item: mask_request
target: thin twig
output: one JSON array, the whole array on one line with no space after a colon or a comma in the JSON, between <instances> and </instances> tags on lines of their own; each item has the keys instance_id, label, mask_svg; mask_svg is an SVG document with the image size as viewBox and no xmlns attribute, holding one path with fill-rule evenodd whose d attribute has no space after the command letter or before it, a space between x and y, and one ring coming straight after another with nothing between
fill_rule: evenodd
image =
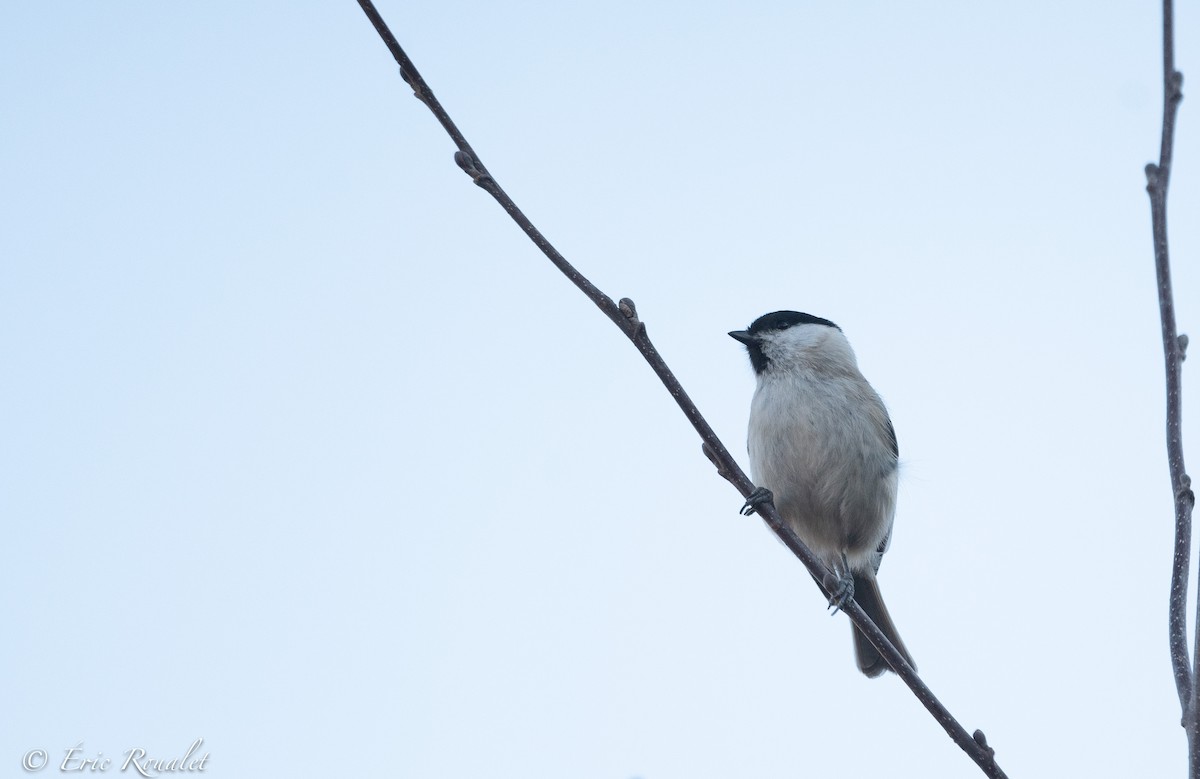
<instances>
[{"instance_id":1,"label":"thin twig","mask_svg":"<svg viewBox=\"0 0 1200 779\"><path fill-rule=\"evenodd\" d=\"M755 487L698 410L650 340L632 301L625 297L618 304L598 289L562 256L522 212L487 170L398 43L370 0L357 0L401 68L402 77L414 89L414 95L432 111L456 145L455 162L482 188L494 197L551 262L609 317L633 343L665 386L702 439L702 448L722 476L728 480L747 498ZM850 601L841 608L871 642L950 736L983 770L987 776L1002 779L1005 775L994 761L994 753L980 730L970 735L921 680L886 637L854 601ZM766 504L759 509L760 515L785 544L801 561L819 583L837 578L799 539L781 520L773 506Z\"/></svg>"},{"instance_id":2,"label":"thin twig","mask_svg":"<svg viewBox=\"0 0 1200 779\"><path fill-rule=\"evenodd\" d=\"M1173 0L1163 0L1163 117L1159 163L1146 165L1147 185L1151 207L1153 238L1166 378L1166 431L1169 472L1175 511L1175 536L1169 605L1169 650L1182 712L1182 723L1187 733L1192 777L1200 770L1200 741L1197 737L1196 669L1189 658L1186 605L1191 553L1191 520L1195 499L1185 467L1182 440L1181 364L1185 356L1186 337L1177 334L1170 269L1167 229L1167 197L1173 151L1176 118L1181 98L1182 75L1174 66Z\"/></svg>"}]
</instances>

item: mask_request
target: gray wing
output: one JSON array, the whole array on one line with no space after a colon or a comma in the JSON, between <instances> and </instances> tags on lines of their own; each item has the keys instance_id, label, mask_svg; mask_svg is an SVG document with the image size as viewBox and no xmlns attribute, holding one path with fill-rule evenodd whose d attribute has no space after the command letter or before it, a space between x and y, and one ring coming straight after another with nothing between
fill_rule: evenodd
<instances>
[{"instance_id":1,"label":"gray wing","mask_svg":"<svg viewBox=\"0 0 1200 779\"><path fill-rule=\"evenodd\" d=\"M876 551L871 558L871 564L874 572L877 574L881 566L882 559L884 554L890 546L890 542L892 530L892 526L889 526L887 533L880 543Z\"/></svg>"},{"instance_id":2,"label":"gray wing","mask_svg":"<svg viewBox=\"0 0 1200 779\"><path fill-rule=\"evenodd\" d=\"M889 522L888 530L871 559L872 567L875 573L878 573L884 555L890 546L893 517ZM893 458L893 467L898 467L898 443L893 425L885 409L884 414L884 420L886 424L886 436Z\"/></svg>"}]
</instances>

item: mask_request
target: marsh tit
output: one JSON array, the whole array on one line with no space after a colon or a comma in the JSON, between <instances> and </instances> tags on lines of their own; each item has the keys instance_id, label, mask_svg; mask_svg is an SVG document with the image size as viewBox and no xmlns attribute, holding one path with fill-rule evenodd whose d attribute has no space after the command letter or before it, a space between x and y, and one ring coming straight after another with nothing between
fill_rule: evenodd
<instances>
[{"instance_id":1,"label":"marsh tit","mask_svg":"<svg viewBox=\"0 0 1200 779\"><path fill-rule=\"evenodd\" d=\"M749 418L748 445L752 479L760 488L747 503L751 511L756 503L772 499L780 518L839 578L831 603L839 604L852 596L910 664L915 667L886 609L875 578L889 544L897 492L898 448L894 430L883 402L858 369L855 355L840 328L829 320L799 312L779 311L757 318L747 330L728 333L746 346L757 380ZM892 669L861 631L853 630L857 667L870 678Z\"/></svg>"}]
</instances>

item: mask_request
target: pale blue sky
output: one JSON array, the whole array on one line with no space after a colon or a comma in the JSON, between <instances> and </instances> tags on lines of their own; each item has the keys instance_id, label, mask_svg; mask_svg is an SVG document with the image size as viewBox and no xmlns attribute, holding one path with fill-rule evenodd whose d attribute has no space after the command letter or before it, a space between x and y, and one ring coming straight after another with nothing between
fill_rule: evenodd
<instances>
[{"instance_id":1,"label":"pale blue sky","mask_svg":"<svg viewBox=\"0 0 1200 779\"><path fill-rule=\"evenodd\" d=\"M0 512L9 531L0 589L7 639L0 644L0 775L20 775L21 755L41 747L56 764L69 746L117 758L135 746L171 758L204 737L211 776L646 779L847 775L963 777L976 771L894 676L867 682L855 669L845 617L830 619L806 572L757 520L738 517L739 496L711 471L689 426L632 348L452 163L453 146L410 92L356 2L17 4L0 13L0 361ZM969 729L984 728L1010 776L1173 774L1186 764L1165 639L1171 509L1163 442L1161 357L1143 165L1157 155L1161 97L1158 6L1153 3L516 3L383 3L379 9L493 173L555 244L609 295L633 297L657 344L727 445L741 457L753 373L727 332L779 307L805 310L839 322L892 413L904 462L895 538L880 580L896 623L929 684ZM1189 83L1200 77L1200 24L1189 5L1178 9L1178 63L1186 76L1170 209L1180 327L1196 330L1200 123ZM1200 408L1190 362L1185 373L1187 420Z\"/></svg>"}]
</instances>

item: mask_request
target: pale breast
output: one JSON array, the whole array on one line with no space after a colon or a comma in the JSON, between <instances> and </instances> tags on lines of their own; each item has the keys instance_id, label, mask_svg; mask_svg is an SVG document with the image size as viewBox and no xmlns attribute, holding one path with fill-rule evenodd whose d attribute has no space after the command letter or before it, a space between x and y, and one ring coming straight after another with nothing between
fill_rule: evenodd
<instances>
[{"instance_id":1,"label":"pale breast","mask_svg":"<svg viewBox=\"0 0 1200 779\"><path fill-rule=\"evenodd\" d=\"M885 408L866 383L839 379L816 381L807 377L764 377L755 393L750 416L749 449L752 477L757 485L772 489L779 514L811 549L832 563L845 552L853 568L865 567L889 531L894 511L896 490L896 465Z\"/></svg>"}]
</instances>

